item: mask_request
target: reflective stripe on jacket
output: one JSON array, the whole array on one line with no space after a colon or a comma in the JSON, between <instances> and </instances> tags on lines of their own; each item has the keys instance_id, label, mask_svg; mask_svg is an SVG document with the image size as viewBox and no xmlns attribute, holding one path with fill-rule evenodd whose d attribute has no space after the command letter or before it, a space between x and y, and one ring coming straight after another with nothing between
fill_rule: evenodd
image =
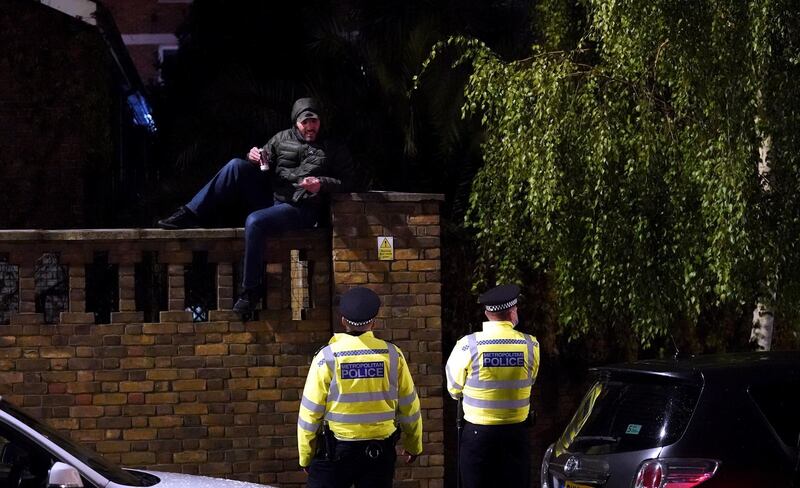
<instances>
[{"instance_id":1,"label":"reflective stripe on jacket","mask_svg":"<svg viewBox=\"0 0 800 488\"><path fill-rule=\"evenodd\" d=\"M401 439L404 449L415 455L422 452L422 424L419 399L405 359L401 351L393 344L374 337L371 331L356 336L344 333L335 334L327 345L316 354L310 367L304 389L298 417L298 447L301 466L308 466L313 456L316 436L323 420L327 421L331 430L337 438L346 440L375 439L384 439L392 435L399 425L402 432Z\"/></svg>"},{"instance_id":2,"label":"reflective stripe on jacket","mask_svg":"<svg viewBox=\"0 0 800 488\"><path fill-rule=\"evenodd\" d=\"M512 424L524 421L529 415L531 388L538 372L539 362L539 345L535 337L514 330L512 322L483 322L483 330L461 338L453 349L446 365L447 388L451 396L456 399L463 398L464 418L470 423L482 425Z\"/></svg>"}]
</instances>

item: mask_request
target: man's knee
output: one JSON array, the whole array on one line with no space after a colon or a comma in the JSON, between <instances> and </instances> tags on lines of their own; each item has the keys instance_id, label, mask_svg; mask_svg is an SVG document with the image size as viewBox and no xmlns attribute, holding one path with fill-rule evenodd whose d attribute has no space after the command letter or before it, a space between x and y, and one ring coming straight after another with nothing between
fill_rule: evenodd
<instances>
[{"instance_id":1,"label":"man's knee","mask_svg":"<svg viewBox=\"0 0 800 488\"><path fill-rule=\"evenodd\" d=\"M245 159L237 158L232 158L225 166L225 170L234 172L238 174L239 173L250 170L253 165Z\"/></svg>"},{"instance_id":2,"label":"man's knee","mask_svg":"<svg viewBox=\"0 0 800 488\"><path fill-rule=\"evenodd\" d=\"M246 219L245 224L246 231L251 232L255 230L264 233L272 233L276 227L279 227L279 221L275 220L279 217L272 213L261 211L256 211L249 214Z\"/></svg>"},{"instance_id":3,"label":"man's knee","mask_svg":"<svg viewBox=\"0 0 800 488\"><path fill-rule=\"evenodd\" d=\"M259 227L259 224L265 219L261 218L256 212L249 214L245 222L245 229L250 230Z\"/></svg>"}]
</instances>

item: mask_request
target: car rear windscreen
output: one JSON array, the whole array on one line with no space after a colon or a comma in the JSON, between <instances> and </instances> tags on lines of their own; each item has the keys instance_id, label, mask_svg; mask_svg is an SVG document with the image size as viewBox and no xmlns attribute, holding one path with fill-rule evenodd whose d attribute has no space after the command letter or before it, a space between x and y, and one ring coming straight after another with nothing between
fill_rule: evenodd
<instances>
[{"instance_id":1,"label":"car rear windscreen","mask_svg":"<svg viewBox=\"0 0 800 488\"><path fill-rule=\"evenodd\" d=\"M605 374L592 385L558 443L559 448L574 453L597 454L608 454L661 447L673 443L682 436L697 402L701 389L698 383L646 374L627 375L622 377Z\"/></svg>"}]
</instances>

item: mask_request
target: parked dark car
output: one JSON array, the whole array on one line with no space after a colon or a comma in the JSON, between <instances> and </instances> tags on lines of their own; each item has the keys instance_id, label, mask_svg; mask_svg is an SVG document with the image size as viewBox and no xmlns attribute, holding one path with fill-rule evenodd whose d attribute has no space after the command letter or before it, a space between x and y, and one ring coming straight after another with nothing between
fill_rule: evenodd
<instances>
[{"instance_id":1,"label":"parked dark car","mask_svg":"<svg viewBox=\"0 0 800 488\"><path fill-rule=\"evenodd\" d=\"M546 451L541 468L542 488L690 488L702 484L702 488L798 487L798 447L800 431L800 352L765 352L705 356L676 360L652 360L593 369L596 378L561 437Z\"/></svg>"}]
</instances>

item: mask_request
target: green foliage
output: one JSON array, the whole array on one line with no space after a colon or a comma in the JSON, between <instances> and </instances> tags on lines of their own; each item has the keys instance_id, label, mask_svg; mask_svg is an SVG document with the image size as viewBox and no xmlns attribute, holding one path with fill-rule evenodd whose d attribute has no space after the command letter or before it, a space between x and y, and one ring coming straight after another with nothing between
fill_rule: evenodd
<instances>
[{"instance_id":1,"label":"green foliage","mask_svg":"<svg viewBox=\"0 0 800 488\"><path fill-rule=\"evenodd\" d=\"M464 115L479 117L485 130L484 164L473 183L467 224L475 229L478 243L477 286L490 279L524 282L530 270L546 271L553 280L561 321L572 339L600 324L630 327L644 346L667 333L672 324L695 321L707 308L768 302L780 316L796 318L800 309L800 160L800 94L790 81L798 74L800 7L789 0L683 1L586 0L587 34L569 51L547 52L535 45L529 58L506 63L480 41L455 36L435 47L424 68L445 51L455 48L474 69L465 90ZM759 173L759 149L768 140L770 174ZM548 34L557 43L566 38Z\"/></svg>"}]
</instances>

